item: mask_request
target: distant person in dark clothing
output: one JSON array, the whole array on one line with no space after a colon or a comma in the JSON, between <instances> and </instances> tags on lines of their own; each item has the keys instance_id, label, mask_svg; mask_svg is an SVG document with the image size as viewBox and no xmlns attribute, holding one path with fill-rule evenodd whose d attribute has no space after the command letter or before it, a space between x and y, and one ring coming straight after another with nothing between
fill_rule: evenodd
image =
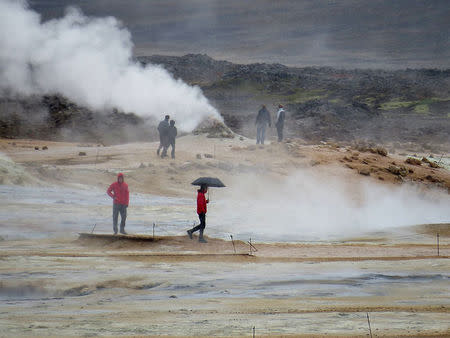
<instances>
[{"instance_id":1,"label":"distant person in dark clothing","mask_svg":"<svg viewBox=\"0 0 450 338\"><path fill-rule=\"evenodd\" d=\"M278 142L281 142L283 139L283 132L285 117L285 112L283 108L283 105L279 104L279 107L276 118L276 122L275 124L277 129L278 137Z\"/></svg>"},{"instance_id":2,"label":"distant person in dark clothing","mask_svg":"<svg viewBox=\"0 0 450 338\"><path fill-rule=\"evenodd\" d=\"M258 112L255 123L257 128L257 144L264 144L266 128L268 124L270 128L271 126L271 119L270 114L265 105L262 105L262 107Z\"/></svg>"},{"instance_id":3,"label":"distant person in dark clothing","mask_svg":"<svg viewBox=\"0 0 450 338\"><path fill-rule=\"evenodd\" d=\"M170 116L166 115L164 120L160 122L157 129L158 129L159 134L160 138L160 142L159 146L157 150L157 154L159 157L161 149L163 149L163 154L162 152L161 157L163 157L167 155L164 151L164 146L168 147L168 136L169 122ZM167 153L167 149L166 147L166 151Z\"/></svg>"},{"instance_id":4,"label":"distant person in dark clothing","mask_svg":"<svg viewBox=\"0 0 450 338\"><path fill-rule=\"evenodd\" d=\"M200 223L200 224L187 231L187 233L190 239L193 239L192 234L197 231L200 231L199 240L199 242L203 243L207 243L203 236L204 230L206 226L206 224L207 203L209 203L209 199L205 199L205 194L207 190L208 189L206 185L201 185L200 189L198 190L197 201L197 213L199 217Z\"/></svg>"},{"instance_id":5,"label":"distant person in dark clothing","mask_svg":"<svg viewBox=\"0 0 450 338\"><path fill-rule=\"evenodd\" d=\"M171 154L171 158L174 159L175 157L175 141L177 134L177 129L175 126L175 122L174 120L170 120L170 123L168 131L168 145L167 149L170 145L172 147Z\"/></svg>"},{"instance_id":6,"label":"distant person in dark clothing","mask_svg":"<svg viewBox=\"0 0 450 338\"><path fill-rule=\"evenodd\" d=\"M111 184L107 190L107 194L113 199L113 226L114 234L117 234L118 228L117 229L118 222L118 218L119 212L121 216L120 233L123 234L127 234L125 231L125 225L127 214L127 210L129 202L129 192L127 183L124 182L124 175L120 172L117 177L117 181Z\"/></svg>"}]
</instances>

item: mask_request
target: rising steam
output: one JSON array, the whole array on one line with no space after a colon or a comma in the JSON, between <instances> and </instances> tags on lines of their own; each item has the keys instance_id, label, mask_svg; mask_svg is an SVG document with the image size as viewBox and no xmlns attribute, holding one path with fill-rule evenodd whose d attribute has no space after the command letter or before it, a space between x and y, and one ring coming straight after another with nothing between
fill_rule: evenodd
<instances>
[{"instance_id":1,"label":"rising steam","mask_svg":"<svg viewBox=\"0 0 450 338\"><path fill-rule=\"evenodd\" d=\"M25 1L0 0L0 94L37 94L60 93L75 102L95 110L102 110L115 108L145 116L152 116L159 119L165 114L169 114L177 120L177 124L181 130L190 131L207 116L222 119L218 112L211 106L198 87L192 87L179 80L173 79L169 73L161 67L153 65L142 66L132 60L132 44L130 32L121 26L120 22L113 17L97 18L86 17L77 9L69 8L63 18L42 23L40 15L28 8Z\"/></svg>"},{"instance_id":2,"label":"rising steam","mask_svg":"<svg viewBox=\"0 0 450 338\"><path fill-rule=\"evenodd\" d=\"M337 239L406 226L434 223L445 223L450 222L449 195L442 191L421 191L419 187L406 185L390 187L372 183L353 180L345 181L345 175L336 170L332 173L317 172L313 170L303 169L281 180L276 181L256 176L238 176L231 182L227 182L228 188L215 194L221 194L219 205L211 207L210 224L223 223L230 232L241 236L245 234L256 239L275 240L324 240Z\"/></svg>"}]
</instances>

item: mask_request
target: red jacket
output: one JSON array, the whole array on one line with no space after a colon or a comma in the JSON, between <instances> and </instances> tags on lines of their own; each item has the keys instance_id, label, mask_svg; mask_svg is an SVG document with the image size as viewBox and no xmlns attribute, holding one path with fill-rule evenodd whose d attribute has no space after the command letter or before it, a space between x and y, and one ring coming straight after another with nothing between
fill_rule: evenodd
<instances>
[{"instance_id":1,"label":"red jacket","mask_svg":"<svg viewBox=\"0 0 450 338\"><path fill-rule=\"evenodd\" d=\"M207 205L208 201L206 200L204 192L200 191L198 191L197 202L197 212L198 214L205 213L206 215L207 209Z\"/></svg>"},{"instance_id":2,"label":"red jacket","mask_svg":"<svg viewBox=\"0 0 450 338\"><path fill-rule=\"evenodd\" d=\"M129 192L127 183L123 182L121 183L117 182L112 183L109 187L107 191L107 193L112 199L113 197L114 204L120 204L128 206L129 202ZM119 172L117 179L118 180L119 180L119 176L123 178L123 174Z\"/></svg>"}]
</instances>

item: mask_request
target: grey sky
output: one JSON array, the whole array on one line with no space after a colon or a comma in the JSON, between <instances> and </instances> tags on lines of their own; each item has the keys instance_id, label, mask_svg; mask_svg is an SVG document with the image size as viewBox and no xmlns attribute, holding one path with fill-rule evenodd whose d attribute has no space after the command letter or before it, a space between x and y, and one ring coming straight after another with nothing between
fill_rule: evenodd
<instances>
[{"instance_id":1,"label":"grey sky","mask_svg":"<svg viewBox=\"0 0 450 338\"><path fill-rule=\"evenodd\" d=\"M450 0L368 0L364 1L350 0L343 1L329 0L280 0L274 1L262 0L254 1L232 0L223 1L209 0L31 0L29 6L43 15L44 20L62 16L66 7L70 5L78 7L88 16L116 16L132 32L136 55L166 54L179 55L190 53L206 53L213 57L238 62L275 62L298 66L319 65L350 67L404 68L430 67L450 68L450 50L449 36L450 26Z\"/></svg>"}]
</instances>

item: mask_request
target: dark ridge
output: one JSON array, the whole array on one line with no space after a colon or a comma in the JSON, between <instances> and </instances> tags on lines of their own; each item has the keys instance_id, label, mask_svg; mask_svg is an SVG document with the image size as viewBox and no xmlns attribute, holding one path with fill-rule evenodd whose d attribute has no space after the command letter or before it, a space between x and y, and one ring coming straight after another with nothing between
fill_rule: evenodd
<instances>
[{"instance_id":1,"label":"dark ridge","mask_svg":"<svg viewBox=\"0 0 450 338\"><path fill-rule=\"evenodd\" d=\"M447 149L450 142L450 69L420 69L390 70L356 69L352 70L327 67L289 67L279 64L256 63L252 64L236 64L226 61L217 61L204 54L190 54L179 57L156 55L136 58L144 65L149 63L161 65L177 78L190 84L200 86L204 94L223 116L225 121L235 132L255 138L255 115L262 104L266 104L274 119L277 105L281 102L287 110L286 135L290 137L299 137L311 142L326 141L352 142L358 140L380 143L407 143L418 145L425 151ZM156 139L155 121L115 110L107 112L93 112L57 94L40 97L12 98L6 97L0 98L0 136L11 138L23 137L60 140L80 140L107 143L120 143Z\"/></svg>"}]
</instances>

